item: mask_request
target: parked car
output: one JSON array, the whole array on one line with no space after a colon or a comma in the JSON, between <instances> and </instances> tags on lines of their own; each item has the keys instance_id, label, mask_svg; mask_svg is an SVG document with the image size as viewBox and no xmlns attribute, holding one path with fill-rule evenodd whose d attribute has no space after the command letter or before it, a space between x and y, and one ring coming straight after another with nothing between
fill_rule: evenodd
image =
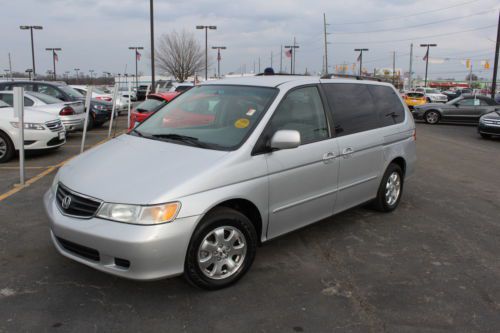
<instances>
[{"instance_id":1,"label":"parked car","mask_svg":"<svg viewBox=\"0 0 500 333\"><path fill-rule=\"evenodd\" d=\"M171 92L183 92L187 90L188 90L194 86L194 84L189 82L184 82L182 83L178 83L173 85L169 90Z\"/></svg>"},{"instance_id":2,"label":"parked car","mask_svg":"<svg viewBox=\"0 0 500 333\"><path fill-rule=\"evenodd\" d=\"M446 103L448 100L447 96L443 94L438 90L433 88L422 87L418 87L414 90L417 92L420 92L425 94L426 99L428 103Z\"/></svg>"},{"instance_id":3,"label":"parked car","mask_svg":"<svg viewBox=\"0 0 500 333\"><path fill-rule=\"evenodd\" d=\"M128 102L129 94L128 86L119 86L118 91L119 95ZM130 97L131 101L137 101L137 97L136 92L134 89L131 89L130 93Z\"/></svg>"},{"instance_id":4,"label":"parked car","mask_svg":"<svg viewBox=\"0 0 500 333\"><path fill-rule=\"evenodd\" d=\"M24 87L25 91L30 91L42 93L59 99L66 102L84 101L85 97L77 91L64 83L58 82L34 81L10 81L6 82L0 82L0 91L5 90L13 90L13 87ZM90 114L88 126L89 129L101 125L110 119L112 107L111 103L94 99L92 99L91 102Z\"/></svg>"},{"instance_id":5,"label":"parked car","mask_svg":"<svg viewBox=\"0 0 500 333\"><path fill-rule=\"evenodd\" d=\"M152 114L174 98L181 93L173 92L167 92L165 93L159 93L149 94L147 99L142 102L132 109L130 115L130 125L129 129L133 128L143 121Z\"/></svg>"},{"instance_id":6,"label":"parked car","mask_svg":"<svg viewBox=\"0 0 500 333\"><path fill-rule=\"evenodd\" d=\"M411 111L415 106L420 105L426 104L427 100L425 94L420 92L408 92L404 94L403 99Z\"/></svg>"},{"instance_id":7,"label":"parked car","mask_svg":"<svg viewBox=\"0 0 500 333\"><path fill-rule=\"evenodd\" d=\"M72 132L78 130L83 129L85 117L83 102L79 101L75 102L64 102L54 97L39 93L27 91L24 96L24 106L35 110L47 112L56 116L61 120L67 132ZM12 107L14 97L13 91L0 91L0 99Z\"/></svg>"},{"instance_id":8,"label":"parked car","mask_svg":"<svg viewBox=\"0 0 500 333\"><path fill-rule=\"evenodd\" d=\"M462 88L453 90L445 91L442 93L447 96L448 101L452 100L462 95L463 94L471 94L473 93L472 89L468 88Z\"/></svg>"},{"instance_id":9,"label":"parked car","mask_svg":"<svg viewBox=\"0 0 500 333\"><path fill-rule=\"evenodd\" d=\"M69 258L99 270L131 279L150 280L184 274L189 281L202 288L217 289L233 284L248 271L254 259L258 244L366 202L385 212L394 211L400 202L405 180L413 172L416 156L414 120L392 85L374 81L288 76L255 76L221 81L209 81L180 95L128 133L79 155L60 168L44 198L44 205L49 218L52 241L59 252ZM193 100L208 102L196 104L195 113L214 115L211 126L197 124L196 119L190 127L170 127L169 123L177 109L188 109ZM129 177L139 170L148 170L139 177Z\"/></svg>"},{"instance_id":10,"label":"parked car","mask_svg":"<svg viewBox=\"0 0 500 333\"><path fill-rule=\"evenodd\" d=\"M444 104L440 103L432 103L419 106L415 106L412 112L415 119L423 120L429 124L436 124L442 121L475 124L479 123L479 118L484 114L495 110L495 109L500 107L494 100L486 96L466 95L461 95L461 96Z\"/></svg>"},{"instance_id":11,"label":"parked car","mask_svg":"<svg viewBox=\"0 0 500 333\"><path fill-rule=\"evenodd\" d=\"M478 129L478 133L484 138L488 139L494 136L500 136L500 107L495 111L487 113L481 116L479 122Z\"/></svg>"},{"instance_id":12,"label":"parked car","mask_svg":"<svg viewBox=\"0 0 500 333\"><path fill-rule=\"evenodd\" d=\"M29 108L25 108L24 113L24 146L26 151L35 150L46 150L58 148L66 142L64 127L60 119L53 115L42 111L33 110ZM10 160L15 152L20 148L19 135L19 123L18 119L14 117L14 112L12 107L6 103L0 100L0 163L4 163Z\"/></svg>"},{"instance_id":13,"label":"parked car","mask_svg":"<svg viewBox=\"0 0 500 333\"><path fill-rule=\"evenodd\" d=\"M139 101L145 100L146 96L150 90L150 89L149 85L139 85L136 89L136 99Z\"/></svg>"},{"instance_id":14,"label":"parked car","mask_svg":"<svg viewBox=\"0 0 500 333\"><path fill-rule=\"evenodd\" d=\"M94 86L92 88L92 98L100 101L104 101L112 103L113 97L113 93L106 92L98 87ZM116 101L115 105L116 115L118 115L124 110L128 109L128 97L126 98L119 94ZM71 85L74 89L81 93L84 96L86 96L88 90L88 86L80 85Z\"/></svg>"}]
</instances>

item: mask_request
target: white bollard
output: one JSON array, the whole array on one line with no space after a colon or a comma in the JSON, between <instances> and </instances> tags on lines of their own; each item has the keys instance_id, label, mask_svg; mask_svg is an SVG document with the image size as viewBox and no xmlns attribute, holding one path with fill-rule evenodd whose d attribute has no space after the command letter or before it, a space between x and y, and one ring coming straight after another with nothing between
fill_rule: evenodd
<instances>
[{"instance_id":1,"label":"white bollard","mask_svg":"<svg viewBox=\"0 0 500 333\"><path fill-rule=\"evenodd\" d=\"M83 153L86 137L88 123L90 115L91 102L92 94L92 86L89 86L87 92L85 102L85 107L86 113L83 130L80 154Z\"/></svg>"},{"instance_id":2,"label":"white bollard","mask_svg":"<svg viewBox=\"0 0 500 333\"><path fill-rule=\"evenodd\" d=\"M112 103L112 110L111 117L110 121L108 135L108 139L111 135L114 118L115 110L116 106L116 102L118 91L119 88L117 84L115 84L113 96Z\"/></svg>"},{"instance_id":3,"label":"white bollard","mask_svg":"<svg viewBox=\"0 0 500 333\"><path fill-rule=\"evenodd\" d=\"M128 85L128 107L127 124L127 131L130 128L131 124L130 125L131 108L131 90L132 90L131 86L131 82L129 82Z\"/></svg>"},{"instance_id":4,"label":"white bollard","mask_svg":"<svg viewBox=\"0 0 500 333\"><path fill-rule=\"evenodd\" d=\"M14 98L13 102L14 110L14 115L18 120L18 128L19 152L20 177L20 185L25 185L25 176L24 163L25 159L24 142L24 87L14 87Z\"/></svg>"},{"instance_id":5,"label":"white bollard","mask_svg":"<svg viewBox=\"0 0 500 333\"><path fill-rule=\"evenodd\" d=\"M151 84L148 84L145 97L145 100L148 99L149 91L150 93Z\"/></svg>"}]
</instances>

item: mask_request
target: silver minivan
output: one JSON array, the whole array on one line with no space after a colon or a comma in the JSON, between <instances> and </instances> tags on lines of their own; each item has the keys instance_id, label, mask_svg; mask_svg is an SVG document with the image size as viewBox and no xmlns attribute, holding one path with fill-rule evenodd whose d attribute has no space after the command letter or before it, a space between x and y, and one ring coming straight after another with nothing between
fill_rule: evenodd
<instances>
[{"instance_id":1,"label":"silver minivan","mask_svg":"<svg viewBox=\"0 0 500 333\"><path fill-rule=\"evenodd\" d=\"M96 269L122 277L140 280L158 279L183 274L194 285L208 289L217 289L230 285L242 277L252 264L258 244L369 201L379 211L390 212L397 207L401 199L404 181L413 171L416 158L415 129L413 118L392 85L371 81L289 76L248 77L209 82L195 87L176 98L129 133L118 137L73 159L60 169L44 199L54 245L61 254Z\"/></svg>"}]
</instances>

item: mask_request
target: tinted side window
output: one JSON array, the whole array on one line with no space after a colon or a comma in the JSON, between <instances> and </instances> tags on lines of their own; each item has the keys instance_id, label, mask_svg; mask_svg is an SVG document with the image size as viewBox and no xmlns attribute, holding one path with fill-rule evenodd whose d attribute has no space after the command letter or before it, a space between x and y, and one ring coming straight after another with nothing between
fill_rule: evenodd
<instances>
[{"instance_id":1,"label":"tinted side window","mask_svg":"<svg viewBox=\"0 0 500 333\"><path fill-rule=\"evenodd\" d=\"M462 106L474 106L474 99L464 99L460 101L459 100L459 105Z\"/></svg>"},{"instance_id":2,"label":"tinted side window","mask_svg":"<svg viewBox=\"0 0 500 333\"><path fill-rule=\"evenodd\" d=\"M304 87L292 91L285 97L276 110L270 123L272 133L281 130L296 130L300 133L302 144L305 144L329 138L329 134L326 117L321 99L317 87Z\"/></svg>"},{"instance_id":3,"label":"tinted side window","mask_svg":"<svg viewBox=\"0 0 500 333\"><path fill-rule=\"evenodd\" d=\"M26 97L24 97L24 106L33 106L34 104L34 102L30 99Z\"/></svg>"},{"instance_id":4,"label":"tinted side window","mask_svg":"<svg viewBox=\"0 0 500 333\"><path fill-rule=\"evenodd\" d=\"M375 108L378 114L381 126L387 126L403 122L405 117L405 113L404 108L400 100L392 88L386 86L374 85L369 85L368 89L372 96Z\"/></svg>"},{"instance_id":5,"label":"tinted side window","mask_svg":"<svg viewBox=\"0 0 500 333\"><path fill-rule=\"evenodd\" d=\"M379 127L379 120L378 115L374 107L372 98L366 84L346 84L341 83L337 84L323 84L327 99L333 114L333 120L337 136L347 135L369 130Z\"/></svg>"},{"instance_id":6,"label":"tinted side window","mask_svg":"<svg viewBox=\"0 0 500 333\"><path fill-rule=\"evenodd\" d=\"M13 94L0 94L0 100L1 100L7 104L11 106L13 106Z\"/></svg>"}]
</instances>

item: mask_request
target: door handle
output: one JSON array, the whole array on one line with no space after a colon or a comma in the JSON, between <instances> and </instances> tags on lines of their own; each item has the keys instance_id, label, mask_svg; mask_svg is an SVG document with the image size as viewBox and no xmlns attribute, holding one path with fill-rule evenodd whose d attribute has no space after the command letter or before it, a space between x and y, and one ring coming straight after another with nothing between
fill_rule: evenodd
<instances>
[{"instance_id":1,"label":"door handle","mask_svg":"<svg viewBox=\"0 0 500 333\"><path fill-rule=\"evenodd\" d=\"M348 148L344 148L342 152L344 156L345 155L352 154L354 152L352 148L350 147L346 147Z\"/></svg>"},{"instance_id":2,"label":"door handle","mask_svg":"<svg viewBox=\"0 0 500 333\"><path fill-rule=\"evenodd\" d=\"M335 159L335 154L332 152L328 152L323 155L323 160L326 164L327 163L332 160Z\"/></svg>"}]
</instances>

